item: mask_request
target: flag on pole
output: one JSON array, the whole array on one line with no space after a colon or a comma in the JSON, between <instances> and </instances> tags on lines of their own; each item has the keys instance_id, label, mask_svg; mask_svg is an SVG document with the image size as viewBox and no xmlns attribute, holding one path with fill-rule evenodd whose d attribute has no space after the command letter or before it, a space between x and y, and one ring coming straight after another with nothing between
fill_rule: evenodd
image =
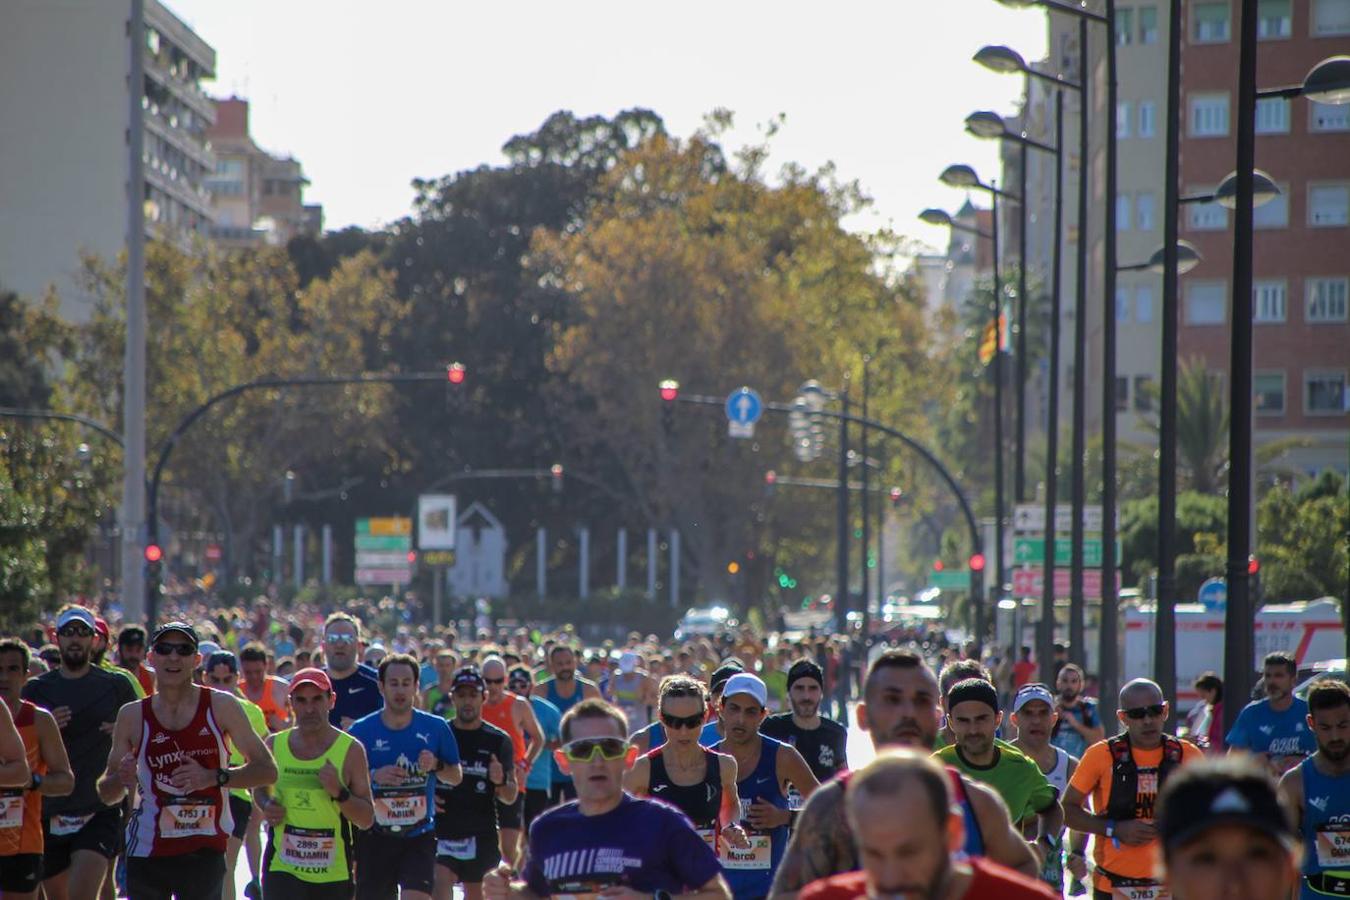
<instances>
[{"instance_id":1,"label":"flag on pole","mask_svg":"<svg viewBox=\"0 0 1350 900\"><path fill-rule=\"evenodd\" d=\"M987 323L983 331L978 351L978 357L981 365L988 365L994 357L996 350L1006 350L1009 344L1008 333L1008 316L1006 310L1000 310L996 331L994 322Z\"/></svg>"}]
</instances>

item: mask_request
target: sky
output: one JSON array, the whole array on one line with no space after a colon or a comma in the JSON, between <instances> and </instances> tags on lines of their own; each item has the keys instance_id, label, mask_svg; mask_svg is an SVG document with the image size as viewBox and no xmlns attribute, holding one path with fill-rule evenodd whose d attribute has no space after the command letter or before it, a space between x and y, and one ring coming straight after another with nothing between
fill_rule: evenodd
<instances>
[{"instance_id":1,"label":"sky","mask_svg":"<svg viewBox=\"0 0 1350 900\"><path fill-rule=\"evenodd\" d=\"M1022 78L987 72L970 59L983 44L1008 44L1030 61L1043 57L1048 37L1044 12L1006 8L993 0L836 0L832 3L685 0L660 4L612 0L481 2L456 0L163 0L217 52L216 79L204 85L210 95L248 98L253 138L269 153L295 155L311 181L305 200L325 205L325 228L378 227L410 213L413 181L505 161L500 148L511 136L532 131L554 110L569 109L580 117L645 106L659 114L677 137L696 131L709 111L722 107L734 112L736 126L723 142L728 148L760 141L762 125L783 114L785 125L772 141L772 167L794 161L811 170L832 161L840 178L859 182L876 207L847 224L858 230L887 227L936 247L946 245L947 232L916 220L923 207L959 208L966 194L939 184L936 177L949 163L968 162L986 181L998 178L997 144L965 135L963 119L978 108L1014 113Z\"/></svg>"}]
</instances>

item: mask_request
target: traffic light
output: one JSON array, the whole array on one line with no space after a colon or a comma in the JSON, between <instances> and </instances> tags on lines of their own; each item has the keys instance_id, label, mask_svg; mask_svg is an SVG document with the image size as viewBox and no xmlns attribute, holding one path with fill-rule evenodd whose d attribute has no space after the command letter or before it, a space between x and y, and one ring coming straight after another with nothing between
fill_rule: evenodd
<instances>
[{"instance_id":1,"label":"traffic light","mask_svg":"<svg viewBox=\"0 0 1350 900\"><path fill-rule=\"evenodd\" d=\"M768 470L764 476L765 492L766 496L772 496L776 487L777 475L774 470Z\"/></svg>"},{"instance_id":2,"label":"traffic light","mask_svg":"<svg viewBox=\"0 0 1350 900\"><path fill-rule=\"evenodd\" d=\"M898 508L903 498L903 492L901 488L897 487L892 487L889 493L890 500L893 506L894 507Z\"/></svg>"},{"instance_id":3,"label":"traffic light","mask_svg":"<svg viewBox=\"0 0 1350 900\"><path fill-rule=\"evenodd\" d=\"M413 550L409 550L406 555L407 561L410 566L416 565L417 561L417 552Z\"/></svg>"},{"instance_id":4,"label":"traffic light","mask_svg":"<svg viewBox=\"0 0 1350 900\"><path fill-rule=\"evenodd\" d=\"M447 381L452 385L459 385L464 382L466 375L466 369L464 365L458 362L452 362L447 367Z\"/></svg>"},{"instance_id":5,"label":"traffic light","mask_svg":"<svg viewBox=\"0 0 1350 900\"><path fill-rule=\"evenodd\" d=\"M1248 569L1248 576L1257 576L1260 570L1260 563L1258 557L1254 554L1249 556Z\"/></svg>"},{"instance_id":6,"label":"traffic light","mask_svg":"<svg viewBox=\"0 0 1350 900\"><path fill-rule=\"evenodd\" d=\"M739 573L740 569L740 564L734 560L727 564L727 572L733 576Z\"/></svg>"},{"instance_id":7,"label":"traffic light","mask_svg":"<svg viewBox=\"0 0 1350 900\"><path fill-rule=\"evenodd\" d=\"M660 384L660 395L663 402L662 423L665 432L668 436L673 432L674 424L674 409L679 393L679 383L672 379L665 379Z\"/></svg>"},{"instance_id":8,"label":"traffic light","mask_svg":"<svg viewBox=\"0 0 1350 900\"><path fill-rule=\"evenodd\" d=\"M934 561L933 566L933 571L940 572L944 570L945 566L944 562L939 558Z\"/></svg>"},{"instance_id":9,"label":"traffic light","mask_svg":"<svg viewBox=\"0 0 1350 900\"><path fill-rule=\"evenodd\" d=\"M157 581L161 572L163 556L163 550L161 546L153 542L146 545L144 549L144 558L146 562L146 575L153 580Z\"/></svg>"},{"instance_id":10,"label":"traffic light","mask_svg":"<svg viewBox=\"0 0 1350 900\"><path fill-rule=\"evenodd\" d=\"M798 582L794 579L781 567L775 567L774 573L780 588L785 590L796 589Z\"/></svg>"},{"instance_id":11,"label":"traffic light","mask_svg":"<svg viewBox=\"0 0 1350 900\"><path fill-rule=\"evenodd\" d=\"M551 490L556 494L561 494L563 487L564 469L561 464L553 464L550 469Z\"/></svg>"},{"instance_id":12,"label":"traffic light","mask_svg":"<svg viewBox=\"0 0 1350 900\"><path fill-rule=\"evenodd\" d=\"M969 567L971 571L980 572L984 570L985 566L985 558L983 554L978 552L971 555L969 559Z\"/></svg>"}]
</instances>

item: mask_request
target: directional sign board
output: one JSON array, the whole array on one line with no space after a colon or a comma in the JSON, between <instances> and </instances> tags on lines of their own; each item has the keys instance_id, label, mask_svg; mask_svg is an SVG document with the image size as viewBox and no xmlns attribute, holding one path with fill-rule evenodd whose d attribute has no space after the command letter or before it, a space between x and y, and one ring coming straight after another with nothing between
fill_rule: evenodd
<instances>
[{"instance_id":1,"label":"directional sign board","mask_svg":"<svg viewBox=\"0 0 1350 900\"><path fill-rule=\"evenodd\" d=\"M1045 539L1041 537L1025 537L1019 536L1014 539L1013 550L1014 554L1013 565L1042 564L1044 560ZM1087 567L1101 566L1102 561L1102 541L1098 539L1084 539L1083 544L1083 565ZM1056 538L1055 543L1055 565L1060 566L1071 566L1072 539L1067 538ZM1118 566L1121 556L1121 543L1118 539L1116 543L1116 558Z\"/></svg>"},{"instance_id":2,"label":"directional sign board","mask_svg":"<svg viewBox=\"0 0 1350 900\"><path fill-rule=\"evenodd\" d=\"M1045 509L1043 505L1033 504L1017 504L1014 509L1013 524L1014 532L1035 533L1044 533L1046 522ZM1083 530L1089 533L1098 533L1102 531L1103 511L1101 505L1084 505L1083 510ZM1069 532L1072 527L1072 507L1068 504L1061 504L1056 507L1055 524L1054 531L1059 532ZM1117 527L1119 517L1117 512Z\"/></svg>"},{"instance_id":3,"label":"directional sign board","mask_svg":"<svg viewBox=\"0 0 1350 900\"><path fill-rule=\"evenodd\" d=\"M929 586L946 590L964 590L969 589L971 582L971 576L969 572L963 571L944 571L931 572L929 579Z\"/></svg>"},{"instance_id":4,"label":"directional sign board","mask_svg":"<svg viewBox=\"0 0 1350 900\"><path fill-rule=\"evenodd\" d=\"M1213 577L1204 581L1198 590L1197 601L1210 610L1226 609L1227 591L1226 578Z\"/></svg>"},{"instance_id":5,"label":"directional sign board","mask_svg":"<svg viewBox=\"0 0 1350 900\"><path fill-rule=\"evenodd\" d=\"M1012 571L1013 592L1016 597L1040 597L1042 589L1042 569L1038 567L1019 568ZM1084 597L1101 598L1101 573L1099 569L1084 569L1083 574ZM1069 598L1071 574L1068 568L1056 568L1054 576L1054 590L1056 598ZM1120 573L1116 572L1117 591L1120 586Z\"/></svg>"},{"instance_id":6,"label":"directional sign board","mask_svg":"<svg viewBox=\"0 0 1350 900\"><path fill-rule=\"evenodd\" d=\"M748 387L743 387L728 394L725 405L725 410L728 421L728 435L735 438L752 438L754 434L754 425L762 415L763 403L759 393Z\"/></svg>"},{"instance_id":7,"label":"directional sign board","mask_svg":"<svg viewBox=\"0 0 1350 900\"><path fill-rule=\"evenodd\" d=\"M412 569L408 557L412 547L412 519L403 517L364 518L356 520L355 551L355 580L357 584L389 585L410 583L412 577Z\"/></svg>"}]
</instances>

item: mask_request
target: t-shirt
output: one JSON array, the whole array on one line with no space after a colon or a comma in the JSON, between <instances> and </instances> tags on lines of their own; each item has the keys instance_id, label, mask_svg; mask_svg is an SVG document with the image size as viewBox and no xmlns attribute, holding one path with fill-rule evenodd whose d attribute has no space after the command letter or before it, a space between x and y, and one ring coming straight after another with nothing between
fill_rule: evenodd
<instances>
[{"instance_id":1,"label":"t-shirt","mask_svg":"<svg viewBox=\"0 0 1350 900\"><path fill-rule=\"evenodd\" d=\"M718 858L680 811L657 801L624 794L617 808L596 816L584 816L575 800L541 814L530 827L526 864L523 874L531 891L540 897L561 894L592 898L608 885L624 885L640 893L651 894L661 889L676 894L700 888L721 873Z\"/></svg>"},{"instance_id":2,"label":"t-shirt","mask_svg":"<svg viewBox=\"0 0 1350 900\"><path fill-rule=\"evenodd\" d=\"M561 713L554 705L544 698L532 696L529 699L546 744L561 739L560 731ZM545 749L536 758L528 774L525 789L549 790L553 781L553 775L555 764L552 753Z\"/></svg>"},{"instance_id":3,"label":"t-shirt","mask_svg":"<svg viewBox=\"0 0 1350 900\"><path fill-rule=\"evenodd\" d=\"M1069 784L1091 800L1096 815L1104 815L1107 808L1112 780L1112 755L1106 740L1094 743L1084 754ZM1098 837L1094 841L1094 857L1098 867L1128 878L1150 879L1154 877L1156 842L1133 846ZM1161 745L1154 749L1131 748L1132 758L1139 771L1135 805L1135 818L1152 822L1159 785L1158 769L1163 760L1164 749ZM1183 764L1200 759L1203 753L1189 741L1181 741ZM1097 887L1108 893L1111 889L1110 881L1099 873L1096 877Z\"/></svg>"},{"instance_id":4,"label":"t-shirt","mask_svg":"<svg viewBox=\"0 0 1350 900\"><path fill-rule=\"evenodd\" d=\"M1020 660L1013 664L1014 682L1015 688L1019 688L1032 681L1038 668L1036 664L1029 660Z\"/></svg>"},{"instance_id":5,"label":"t-shirt","mask_svg":"<svg viewBox=\"0 0 1350 900\"><path fill-rule=\"evenodd\" d=\"M453 787L437 784L436 791L444 802L445 813L436 815L437 836L442 839L466 838L484 835L495 835L498 825L494 785L489 778L489 769L493 757L501 764L504 776L509 776L514 764L514 749L510 736L490 723L481 722L478 728L464 729L452 720L451 728L460 753L463 776L461 783Z\"/></svg>"},{"instance_id":6,"label":"t-shirt","mask_svg":"<svg viewBox=\"0 0 1350 900\"><path fill-rule=\"evenodd\" d=\"M762 679L766 687L768 698L768 707L772 710L779 710L787 708L787 671L775 670L762 673Z\"/></svg>"},{"instance_id":7,"label":"t-shirt","mask_svg":"<svg viewBox=\"0 0 1350 900\"><path fill-rule=\"evenodd\" d=\"M1019 822L1044 810L1056 801L1058 793L1035 762L1010 744L996 739L993 762L987 766L976 766L965 759L957 745L946 746L933 755L948 765L954 766L972 779L988 784L1000 794L1008 808L1013 822Z\"/></svg>"},{"instance_id":8,"label":"t-shirt","mask_svg":"<svg viewBox=\"0 0 1350 900\"><path fill-rule=\"evenodd\" d=\"M380 712L371 713L353 723L348 731L365 746L371 773L391 763L406 772L403 784L392 786L376 785L372 777L372 791L375 810L375 830L398 837L410 837L425 833L433 828L435 775L419 768L418 759L423 748L431 750L442 763L459 764L460 757L456 740L446 720L414 708L410 724L394 731L385 725Z\"/></svg>"},{"instance_id":9,"label":"t-shirt","mask_svg":"<svg viewBox=\"0 0 1350 900\"><path fill-rule=\"evenodd\" d=\"M1043 883L984 858L972 858L967 861L972 870L972 878L960 900L1047 900L1060 897ZM800 900L850 900L869 896L865 872L858 871L832 876L812 882L804 887L799 894Z\"/></svg>"},{"instance_id":10,"label":"t-shirt","mask_svg":"<svg viewBox=\"0 0 1350 900\"><path fill-rule=\"evenodd\" d=\"M823 783L837 772L847 768L846 752L848 733L844 727L832 719L821 717L819 727L809 730L803 729L796 725L791 712L767 717L760 726L760 733L794 746L803 757L818 781Z\"/></svg>"},{"instance_id":11,"label":"t-shirt","mask_svg":"<svg viewBox=\"0 0 1350 900\"><path fill-rule=\"evenodd\" d=\"M1070 707L1060 707L1059 718L1053 729L1050 743L1072 756L1081 758L1089 743L1071 725L1063 720L1070 715L1085 727L1097 727L1101 721L1096 702L1086 697L1080 697L1078 703Z\"/></svg>"},{"instance_id":12,"label":"t-shirt","mask_svg":"<svg viewBox=\"0 0 1350 900\"><path fill-rule=\"evenodd\" d=\"M58 668L29 680L21 691L21 697L49 711L62 707L70 708L71 718L60 731L75 777L75 789L67 796L43 796L43 816L49 818L54 815L88 813L106 808L96 793L95 783L106 767L112 744L111 728L105 730L101 726L114 724L122 706L138 699L129 677L93 667L86 674L77 678L68 678Z\"/></svg>"},{"instance_id":13,"label":"t-shirt","mask_svg":"<svg viewBox=\"0 0 1350 900\"><path fill-rule=\"evenodd\" d=\"M1243 749L1253 753L1264 753L1274 757L1294 757L1296 762L1316 751L1317 747L1314 735L1306 724L1308 706L1305 700L1295 697L1290 707L1282 712L1273 711L1268 699L1251 702L1241 710L1237 720L1225 740L1229 747Z\"/></svg>"},{"instance_id":14,"label":"t-shirt","mask_svg":"<svg viewBox=\"0 0 1350 900\"><path fill-rule=\"evenodd\" d=\"M341 727L342 719L347 718L354 720L362 718L382 708L383 704L377 670L365 664L358 664L355 670L346 677L338 678L329 673L335 696L334 706L330 713L330 723L336 727Z\"/></svg>"}]
</instances>

